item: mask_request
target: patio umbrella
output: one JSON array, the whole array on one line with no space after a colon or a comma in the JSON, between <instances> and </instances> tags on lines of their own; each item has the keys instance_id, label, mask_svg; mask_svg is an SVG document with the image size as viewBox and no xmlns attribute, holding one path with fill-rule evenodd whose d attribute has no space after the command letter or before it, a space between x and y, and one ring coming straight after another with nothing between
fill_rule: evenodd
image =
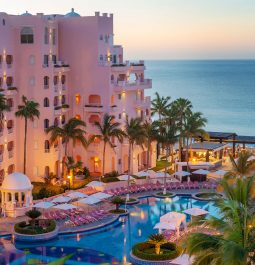
<instances>
[{"instance_id":1,"label":"patio umbrella","mask_svg":"<svg viewBox=\"0 0 255 265\"><path fill-rule=\"evenodd\" d=\"M202 169L198 169L198 170L192 172L192 174L205 175L209 174L210 172L210 171Z\"/></svg>"},{"instance_id":2,"label":"patio umbrella","mask_svg":"<svg viewBox=\"0 0 255 265\"><path fill-rule=\"evenodd\" d=\"M165 172L156 172L154 176L154 177L161 178L165 177ZM171 176L167 173L166 172L166 177L170 177Z\"/></svg>"},{"instance_id":3,"label":"patio umbrella","mask_svg":"<svg viewBox=\"0 0 255 265\"><path fill-rule=\"evenodd\" d=\"M199 216L208 214L209 212L203 209L199 208L190 208L183 211L183 212L192 216Z\"/></svg>"},{"instance_id":4,"label":"patio umbrella","mask_svg":"<svg viewBox=\"0 0 255 265\"><path fill-rule=\"evenodd\" d=\"M171 260L171 264L174 265L190 265L192 262L192 257L189 257L189 255L185 254L182 255L173 260Z\"/></svg>"},{"instance_id":5,"label":"patio umbrella","mask_svg":"<svg viewBox=\"0 0 255 265\"><path fill-rule=\"evenodd\" d=\"M191 174L189 172L185 171L178 171L174 173L171 175L179 177L180 180L182 180L182 178L186 176L190 176Z\"/></svg>"},{"instance_id":6,"label":"patio umbrella","mask_svg":"<svg viewBox=\"0 0 255 265\"><path fill-rule=\"evenodd\" d=\"M127 181L128 180L128 176L130 180L134 180L135 178L131 176L127 175L120 175L122 176L118 176L118 179L122 181Z\"/></svg>"},{"instance_id":7,"label":"patio umbrella","mask_svg":"<svg viewBox=\"0 0 255 265\"><path fill-rule=\"evenodd\" d=\"M71 204L67 204L65 203L63 204L56 205L51 208L54 208L64 210L75 209L78 207Z\"/></svg>"},{"instance_id":8,"label":"patio umbrella","mask_svg":"<svg viewBox=\"0 0 255 265\"><path fill-rule=\"evenodd\" d=\"M94 198L100 200L106 199L112 197L113 195L101 192L99 192L94 194L88 197L90 198Z\"/></svg>"},{"instance_id":9,"label":"patio umbrella","mask_svg":"<svg viewBox=\"0 0 255 265\"><path fill-rule=\"evenodd\" d=\"M147 172L145 171L141 171L136 174L138 177L146 177L150 176L150 174L147 170Z\"/></svg>"},{"instance_id":10,"label":"patio umbrella","mask_svg":"<svg viewBox=\"0 0 255 265\"><path fill-rule=\"evenodd\" d=\"M42 201L42 202L37 203L32 206L36 208L47 209L55 205L54 203L50 202L46 202Z\"/></svg>"},{"instance_id":11,"label":"patio umbrella","mask_svg":"<svg viewBox=\"0 0 255 265\"><path fill-rule=\"evenodd\" d=\"M176 225L171 223L164 222L160 222L156 224L153 228L153 229L166 230L176 230Z\"/></svg>"},{"instance_id":12,"label":"patio umbrella","mask_svg":"<svg viewBox=\"0 0 255 265\"><path fill-rule=\"evenodd\" d=\"M91 187L98 190L103 190L103 189L105 185L105 183L98 181L93 181L91 182L86 185L87 187Z\"/></svg>"},{"instance_id":13,"label":"patio umbrella","mask_svg":"<svg viewBox=\"0 0 255 265\"><path fill-rule=\"evenodd\" d=\"M101 200L97 198L94 198L90 196L89 197L82 199L78 201L77 200L77 204L84 204L91 205L101 202Z\"/></svg>"},{"instance_id":14,"label":"patio umbrella","mask_svg":"<svg viewBox=\"0 0 255 265\"><path fill-rule=\"evenodd\" d=\"M66 195L66 196L72 199L76 199L88 197L89 196L85 194L80 192L72 192Z\"/></svg>"},{"instance_id":15,"label":"patio umbrella","mask_svg":"<svg viewBox=\"0 0 255 265\"><path fill-rule=\"evenodd\" d=\"M71 198L64 196L60 196L55 198L50 202L55 203L66 203L70 201L71 199Z\"/></svg>"}]
</instances>

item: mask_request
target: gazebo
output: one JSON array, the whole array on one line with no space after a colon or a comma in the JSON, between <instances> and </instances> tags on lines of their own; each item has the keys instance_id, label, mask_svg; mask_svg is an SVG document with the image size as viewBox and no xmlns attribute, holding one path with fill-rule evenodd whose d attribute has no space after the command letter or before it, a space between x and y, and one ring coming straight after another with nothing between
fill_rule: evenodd
<instances>
[{"instance_id":1,"label":"gazebo","mask_svg":"<svg viewBox=\"0 0 255 265\"><path fill-rule=\"evenodd\" d=\"M33 187L28 177L24 174L16 172L6 176L3 181L1 188L0 186L1 196L1 204L2 212L4 216L13 217L24 216L26 211L30 210L33 205L32 190Z\"/></svg>"}]
</instances>

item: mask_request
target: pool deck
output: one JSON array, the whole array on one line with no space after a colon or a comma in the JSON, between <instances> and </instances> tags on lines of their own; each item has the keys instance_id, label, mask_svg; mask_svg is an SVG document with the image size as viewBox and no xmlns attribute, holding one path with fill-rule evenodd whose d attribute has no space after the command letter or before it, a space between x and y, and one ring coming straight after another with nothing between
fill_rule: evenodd
<instances>
[{"instance_id":1,"label":"pool deck","mask_svg":"<svg viewBox=\"0 0 255 265\"><path fill-rule=\"evenodd\" d=\"M91 223L85 225L79 226L73 227L75 226L67 227L60 224L59 227L59 234L75 233L79 233L88 231L93 230L107 226L117 221L119 217L119 215L112 215L110 216L105 218L101 220ZM29 218L25 216L24 217L12 218L8 217L4 218L0 218L0 238L6 236L10 236L13 234L13 230L15 223L23 221L27 221ZM194 189L192 190L171 190L167 192L172 192L177 195L184 195L191 196L199 192L206 192L215 191L211 189ZM138 199L141 198L146 197L153 196L159 191L150 192L152 191L148 192L143 192L134 194L130 194L130 197ZM109 206L109 211L113 208Z\"/></svg>"}]
</instances>

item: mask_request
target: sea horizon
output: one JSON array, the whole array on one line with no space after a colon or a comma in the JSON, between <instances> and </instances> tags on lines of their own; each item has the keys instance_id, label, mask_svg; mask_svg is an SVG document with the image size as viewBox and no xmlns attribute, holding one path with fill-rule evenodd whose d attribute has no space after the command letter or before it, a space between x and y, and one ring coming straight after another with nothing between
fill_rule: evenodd
<instances>
[{"instance_id":1,"label":"sea horizon","mask_svg":"<svg viewBox=\"0 0 255 265\"><path fill-rule=\"evenodd\" d=\"M217 60L213 59L203 60L199 59L185 60L146 60L146 78L152 78L153 88L146 91L146 95L153 97L156 91L163 96L170 96L172 101L180 97L188 98L193 104L195 111L201 111L208 120L207 130L212 131L233 132L242 135L252 136L255 135L255 118L253 114L255 110L255 106L253 100L253 89L255 86L255 59L221 59Z\"/></svg>"}]
</instances>

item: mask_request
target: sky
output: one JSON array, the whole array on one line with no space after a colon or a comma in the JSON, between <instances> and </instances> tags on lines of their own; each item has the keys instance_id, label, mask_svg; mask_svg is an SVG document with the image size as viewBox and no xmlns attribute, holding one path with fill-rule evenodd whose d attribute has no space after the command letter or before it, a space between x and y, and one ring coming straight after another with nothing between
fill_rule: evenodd
<instances>
[{"instance_id":1,"label":"sky","mask_svg":"<svg viewBox=\"0 0 255 265\"><path fill-rule=\"evenodd\" d=\"M0 0L0 10L12 14L19 14L23 13L27 10L31 13L43 12L48 14L53 13L65 14L73 7L75 11L84 16L89 15L93 15L95 11L114 13L114 19L115 44L120 44L124 45L126 58L132 59L136 58L147 59L255 59L255 0L125 0L15 0Z\"/></svg>"}]
</instances>

